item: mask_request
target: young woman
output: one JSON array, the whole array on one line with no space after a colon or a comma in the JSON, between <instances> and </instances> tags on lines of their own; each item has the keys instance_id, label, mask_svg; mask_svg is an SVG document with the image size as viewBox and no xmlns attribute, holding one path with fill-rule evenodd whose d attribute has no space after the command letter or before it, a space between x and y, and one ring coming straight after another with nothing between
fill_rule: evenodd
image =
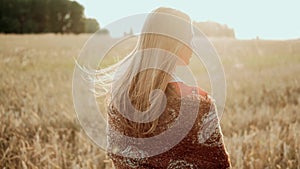
<instances>
[{"instance_id":1,"label":"young woman","mask_svg":"<svg viewBox=\"0 0 300 169\"><path fill-rule=\"evenodd\" d=\"M116 74L115 81L112 86L109 98L108 113L108 137L107 139L108 143L107 152L113 163L116 169L139 168L139 169L168 168L200 168L198 169L210 168L221 169L230 167L230 160L225 148L215 106L213 101L207 93L199 87L194 86L190 86L176 76L175 71L176 66L185 66L189 64L192 53L191 48L185 42L191 41L193 34L191 28L191 20L187 15L177 10L169 8L158 8L151 13L147 18L143 28L143 33L139 37L138 44L135 49L130 55L126 66L119 65L119 70ZM176 131L171 135L167 137L163 137L164 133L170 130ZM164 138L149 142L154 144L149 145L147 141L152 138ZM191 115L192 109L196 109L196 116ZM179 123L179 128L175 122L180 119L185 119ZM174 20L169 19L173 17L178 18ZM158 14L165 14L167 17L162 16ZM185 109L180 107L185 104ZM190 128L183 126L187 126L191 124ZM189 129L187 133L185 129Z\"/></svg>"}]
</instances>

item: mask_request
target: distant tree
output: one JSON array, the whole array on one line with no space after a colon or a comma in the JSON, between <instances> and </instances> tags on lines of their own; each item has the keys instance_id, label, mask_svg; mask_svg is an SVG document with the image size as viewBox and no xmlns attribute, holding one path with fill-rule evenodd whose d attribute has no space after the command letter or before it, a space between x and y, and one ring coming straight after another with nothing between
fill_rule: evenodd
<instances>
[{"instance_id":1,"label":"distant tree","mask_svg":"<svg viewBox=\"0 0 300 169\"><path fill-rule=\"evenodd\" d=\"M20 7L23 3L21 1L13 0L0 0L0 26L1 32L5 32L6 33L10 32L21 33L22 27L20 20L22 20L20 14L24 13L24 10L20 10L16 11L14 10L20 8Z\"/></svg>"},{"instance_id":2,"label":"distant tree","mask_svg":"<svg viewBox=\"0 0 300 169\"><path fill-rule=\"evenodd\" d=\"M93 33L99 30L99 28L100 28L98 23L96 19L92 19L88 18L84 20L85 24L84 23L85 27L85 32L88 33Z\"/></svg>"},{"instance_id":3,"label":"distant tree","mask_svg":"<svg viewBox=\"0 0 300 169\"><path fill-rule=\"evenodd\" d=\"M234 30L230 28L225 24L226 25L221 25L221 24L214 22L210 22L210 21L208 22L193 22L193 24L203 32L206 36L211 37L224 37L235 38L235 34Z\"/></svg>"},{"instance_id":4,"label":"distant tree","mask_svg":"<svg viewBox=\"0 0 300 169\"><path fill-rule=\"evenodd\" d=\"M70 31L77 34L80 33L85 32L85 26L84 17L83 10L84 12L84 7L75 1L72 1L70 5L70 14L69 18L70 24Z\"/></svg>"},{"instance_id":5,"label":"distant tree","mask_svg":"<svg viewBox=\"0 0 300 169\"><path fill-rule=\"evenodd\" d=\"M70 15L70 2L65 0L49 0L48 3L48 14L49 20L48 27L49 27L51 32L58 33L63 33L68 32L69 23Z\"/></svg>"},{"instance_id":6,"label":"distant tree","mask_svg":"<svg viewBox=\"0 0 300 169\"><path fill-rule=\"evenodd\" d=\"M32 0L31 8L32 14L31 18L33 21L35 25L35 30L32 30L32 32L39 33L48 32L49 30L48 25L49 27L49 16L48 14L49 10L47 4L48 6L48 0Z\"/></svg>"},{"instance_id":7,"label":"distant tree","mask_svg":"<svg viewBox=\"0 0 300 169\"><path fill-rule=\"evenodd\" d=\"M110 34L109 30L105 29L101 29L96 33L104 35L109 35Z\"/></svg>"},{"instance_id":8,"label":"distant tree","mask_svg":"<svg viewBox=\"0 0 300 169\"><path fill-rule=\"evenodd\" d=\"M62 33L81 33L87 31L91 32L99 29L99 25L97 21L92 19L88 19L84 17L84 7L75 1L65 0L0 0L0 32L9 33L43 33L47 32Z\"/></svg>"}]
</instances>

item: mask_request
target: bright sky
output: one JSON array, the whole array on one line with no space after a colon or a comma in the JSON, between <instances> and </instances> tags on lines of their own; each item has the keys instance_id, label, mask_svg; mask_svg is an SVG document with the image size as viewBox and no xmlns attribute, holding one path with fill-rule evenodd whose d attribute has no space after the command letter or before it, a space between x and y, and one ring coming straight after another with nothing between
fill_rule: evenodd
<instances>
[{"instance_id":1,"label":"bright sky","mask_svg":"<svg viewBox=\"0 0 300 169\"><path fill-rule=\"evenodd\" d=\"M96 18L102 27L114 21L124 17L136 14L145 13L149 12L156 8L161 6L174 8L188 14L194 21L214 21L222 24L226 24L235 30L236 37L240 39L252 39L258 36L262 39L293 39L300 38L300 0L231 0L149 0L106 0L105 2L96 0L76 0L85 7L85 16Z\"/></svg>"}]
</instances>

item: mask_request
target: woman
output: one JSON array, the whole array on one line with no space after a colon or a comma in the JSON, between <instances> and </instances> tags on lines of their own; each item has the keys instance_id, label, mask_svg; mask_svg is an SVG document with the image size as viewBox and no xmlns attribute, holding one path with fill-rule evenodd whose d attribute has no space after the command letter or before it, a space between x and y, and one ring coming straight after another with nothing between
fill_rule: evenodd
<instances>
[{"instance_id":1,"label":"woman","mask_svg":"<svg viewBox=\"0 0 300 169\"><path fill-rule=\"evenodd\" d=\"M149 168L214 168L218 169L231 167L228 154L225 149L214 102L207 93L199 87L190 86L186 84L176 76L175 71L176 66L188 65L192 54L192 50L186 42L190 42L193 35L191 28L191 20L187 15L179 11L168 8L158 8L151 13L146 20L143 29L143 33L139 38L138 44L133 52L121 63L128 63L123 66L120 64L110 92L108 110L108 143L107 152L116 169L139 168L144 169ZM162 136L156 138L163 138L164 132L177 129L167 140L159 139L150 143L158 143L149 145L147 139ZM185 119L181 123L182 127L176 127L176 119ZM196 109L196 113L194 117L191 112ZM182 109L181 105L189 105Z\"/></svg>"}]
</instances>

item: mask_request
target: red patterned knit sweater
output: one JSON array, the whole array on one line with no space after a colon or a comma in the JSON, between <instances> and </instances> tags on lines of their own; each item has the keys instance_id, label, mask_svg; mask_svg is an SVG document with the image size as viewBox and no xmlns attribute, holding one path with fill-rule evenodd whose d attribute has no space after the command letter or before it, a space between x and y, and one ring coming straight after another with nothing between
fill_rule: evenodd
<instances>
[{"instance_id":1,"label":"red patterned knit sweater","mask_svg":"<svg viewBox=\"0 0 300 169\"><path fill-rule=\"evenodd\" d=\"M185 110L182 114L186 117L186 121L194 121L191 129L185 137L176 145L167 151L153 156L146 156L147 152L141 151L139 147L129 144L125 144L117 137L109 132L111 129L130 137L138 137L133 130L120 125L120 121L131 123L135 123L123 117L114 107L110 107L108 113L108 122L109 126L108 135L108 149L112 150L118 147L118 151L122 152L122 154L131 153L135 153L141 156L137 158L125 157L111 151L108 151L108 155L111 159L116 169L130 169L134 168L141 169L212 169L223 169L231 167L229 156L224 145L223 138L218 118L215 104L210 98L207 93L200 88L189 86L181 82L170 82L166 90L167 100L167 106L163 114L159 118L158 124L154 132L144 136L145 138L155 136L169 129L177 118L179 114L179 110L182 103L193 109L199 102L198 112L195 119L189 118L189 111ZM180 129L177 133L181 133Z\"/></svg>"}]
</instances>

